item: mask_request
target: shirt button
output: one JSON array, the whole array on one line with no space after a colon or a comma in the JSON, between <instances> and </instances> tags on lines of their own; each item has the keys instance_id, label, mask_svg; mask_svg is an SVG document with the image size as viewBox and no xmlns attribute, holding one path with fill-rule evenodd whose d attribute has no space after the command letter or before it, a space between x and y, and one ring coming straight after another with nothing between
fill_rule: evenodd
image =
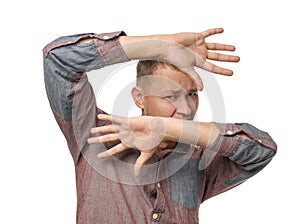
<instances>
[{"instance_id":1,"label":"shirt button","mask_svg":"<svg viewBox=\"0 0 300 224\"><path fill-rule=\"evenodd\" d=\"M104 36L103 37L104 40L108 40L110 37L106 35Z\"/></svg>"},{"instance_id":2,"label":"shirt button","mask_svg":"<svg viewBox=\"0 0 300 224\"><path fill-rule=\"evenodd\" d=\"M161 184L159 183L157 183L157 188L161 188Z\"/></svg>"},{"instance_id":3,"label":"shirt button","mask_svg":"<svg viewBox=\"0 0 300 224\"><path fill-rule=\"evenodd\" d=\"M260 143L262 143L262 140L260 139L256 140Z\"/></svg>"},{"instance_id":4,"label":"shirt button","mask_svg":"<svg viewBox=\"0 0 300 224\"><path fill-rule=\"evenodd\" d=\"M232 135L234 133L230 130L229 130L226 132L228 135Z\"/></svg>"},{"instance_id":5,"label":"shirt button","mask_svg":"<svg viewBox=\"0 0 300 224\"><path fill-rule=\"evenodd\" d=\"M158 220L158 214L157 213L153 213L152 218L156 220L157 218Z\"/></svg>"}]
</instances>

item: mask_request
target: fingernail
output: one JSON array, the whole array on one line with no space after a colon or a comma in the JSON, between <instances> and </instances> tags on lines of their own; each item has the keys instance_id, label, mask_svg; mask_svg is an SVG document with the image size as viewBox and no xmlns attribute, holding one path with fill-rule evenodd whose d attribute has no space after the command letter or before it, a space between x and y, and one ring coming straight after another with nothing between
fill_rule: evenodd
<instances>
[{"instance_id":1,"label":"fingernail","mask_svg":"<svg viewBox=\"0 0 300 224\"><path fill-rule=\"evenodd\" d=\"M138 177L140 173L139 171L134 171L135 178L136 177Z\"/></svg>"},{"instance_id":2,"label":"fingernail","mask_svg":"<svg viewBox=\"0 0 300 224\"><path fill-rule=\"evenodd\" d=\"M134 174L137 178L140 174L141 167L135 166L134 167Z\"/></svg>"},{"instance_id":3,"label":"fingernail","mask_svg":"<svg viewBox=\"0 0 300 224\"><path fill-rule=\"evenodd\" d=\"M99 153L97 156L97 158L101 159L102 158L104 157L103 153Z\"/></svg>"},{"instance_id":4,"label":"fingernail","mask_svg":"<svg viewBox=\"0 0 300 224\"><path fill-rule=\"evenodd\" d=\"M102 159L102 158L106 158L112 156L109 152L108 154L108 151L103 151L105 152L102 152L98 154L97 153L97 158Z\"/></svg>"},{"instance_id":5,"label":"fingernail","mask_svg":"<svg viewBox=\"0 0 300 224\"><path fill-rule=\"evenodd\" d=\"M103 118L103 114L98 114L97 118L98 116L98 120L99 119Z\"/></svg>"}]
</instances>

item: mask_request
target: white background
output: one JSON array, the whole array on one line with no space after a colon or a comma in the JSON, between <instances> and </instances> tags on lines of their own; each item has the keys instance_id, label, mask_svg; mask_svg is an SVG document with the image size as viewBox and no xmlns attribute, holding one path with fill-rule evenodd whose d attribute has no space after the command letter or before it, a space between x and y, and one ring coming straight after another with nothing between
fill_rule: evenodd
<instances>
[{"instance_id":1,"label":"white background","mask_svg":"<svg viewBox=\"0 0 300 224\"><path fill-rule=\"evenodd\" d=\"M0 128L1 132L0 177L0 223L9 224L13 223L58 224L75 223L76 200L74 168L64 139L53 117L46 97L43 80L42 49L47 43L60 36L88 32L105 32L125 30L128 35L140 35L189 31L200 31L215 27L224 27L225 33L206 40L237 45L236 53L242 57L238 64L226 65L236 71L233 77L215 76L223 92L226 108L226 122L249 122L270 133L278 145L278 153L275 158L264 170L242 185L230 191L204 202L200 210L200 223L208 224L231 223L299 223L299 174L299 138L298 134L299 118L299 70L299 11L295 0L275 1L202 0L169 1L89 1L63 0L39 1L28 0L26 1L6 1L2 3L0 16L1 26L0 46L1 64L1 105ZM122 83L118 82L113 86L122 88Z\"/></svg>"}]
</instances>

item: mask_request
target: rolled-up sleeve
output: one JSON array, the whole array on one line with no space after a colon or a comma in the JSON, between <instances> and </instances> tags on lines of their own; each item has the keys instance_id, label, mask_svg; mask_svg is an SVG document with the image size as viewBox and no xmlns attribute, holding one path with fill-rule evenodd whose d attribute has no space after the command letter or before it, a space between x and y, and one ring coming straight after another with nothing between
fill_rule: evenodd
<instances>
[{"instance_id":1,"label":"rolled-up sleeve","mask_svg":"<svg viewBox=\"0 0 300 224\"><path fill-rule=\"evenodd\" d=\"M205 150L207 151L206 155L210 155L209 165L206 165L205 173L206 179L206 193L204 200L228 190L245 181L263 169L272 159L276 153L277 148L276 144L268 133L258 129L252 125L247 123L226 124L220 123L215 123L219 130L219 135L213 145ZM239 134L246 134L249 138L244 138ZM202 161L206 161L204 157Z\"/></svg>"},{"instance_id":2,"label":"rolled-up sleeve","mask_svg":"<svg viewBox=\"0 0 300 224\"><path fill-rule=\"evenodd\" d=\"M81 150L85 145L90 133L90 129L95 126L96 115L97 111L95 96L87 77L86 72L113 64L129 61L118 41L118 37L125 34L123 31L118 32L99 34L83 34L61 37L48 44L43 50L44 62L44 78L46 90L50 105L58 124L66 138L67 142L75 163L77 163ZM93 41L86 43L80 41L91 37Z\"/></svg>"}]
</instances>

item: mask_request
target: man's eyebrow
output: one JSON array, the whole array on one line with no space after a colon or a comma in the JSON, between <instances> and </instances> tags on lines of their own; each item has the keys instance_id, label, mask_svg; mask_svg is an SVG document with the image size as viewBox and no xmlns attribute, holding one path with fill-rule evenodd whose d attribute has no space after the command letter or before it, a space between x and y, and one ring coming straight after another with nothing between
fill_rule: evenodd
<instances>
[{"instance_id":1,"label":"man's eyebrow","mask_svg":"<svg viewBox=\"0 0 300 224\"><path fill-rule=\"evenodd\" d=\"M171 89L169 90L165 90L164 92L168 94L178 94L182 92L182 89L177 89L179 90L174 89L176 90ZM190 92L194 93L192 92L198 92L197 88L192 88L187 92L192 93Z\"/></svg>"},{"instance_id":2,"label":"man's eyebrow","mask_svg":"<svg viewBox=\"0 0 300 224\"><path fill-rule=\"evenodd\" d=\"M192 88L187 92L197 92L198 91L197 88Z\"/></svg>"},{"instance_id":3,"label":"man's eyebrow","mask_svg":"<svg viewBox=\"0 0 300 224\"><path fill-rule=\"evenodd\" d=\"M176 94L180 93L182 90L181 89L175 90L172 89L164 91L165 93Z\"/></svg>"}]
</instances>

